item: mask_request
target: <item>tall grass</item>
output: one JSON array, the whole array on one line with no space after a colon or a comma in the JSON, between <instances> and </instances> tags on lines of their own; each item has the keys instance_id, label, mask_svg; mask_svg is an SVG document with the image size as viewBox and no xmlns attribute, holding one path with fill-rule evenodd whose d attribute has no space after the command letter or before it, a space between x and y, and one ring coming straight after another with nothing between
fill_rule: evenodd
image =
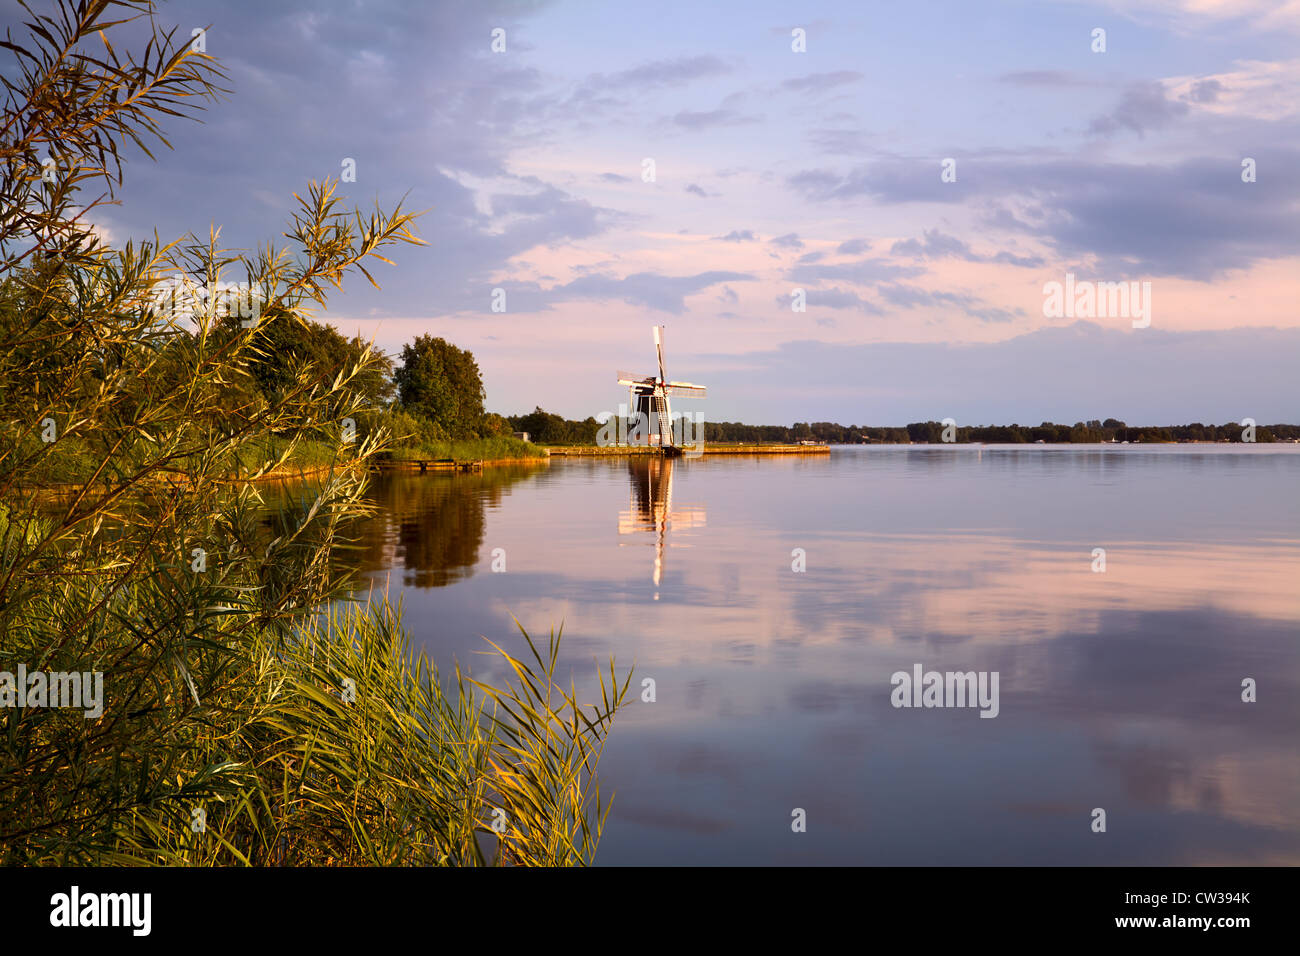
<instances>
[{"instance_id":1,"label":"tall grass","mask_svg":"<svg viewBox=\"0 0 1300 956\"><path fill-rule=\"evenodd\" d=\"M276 472L312 471L335 464L338 459L338 447L332 443L311 439L295 439L287 436L267 434L254 436L239 448L234 460L230 477L237 478L257 474L270 462L279 462Z\"/></svg>"},{"instance_id":2,"label":"tall grass","mask_svg":"<svg viewBox=\"0 0 1300 956\"><path fill-rule=\"evenodd\" d=\"M585 709L557 681L558 635L541 648L521 629L528 653L520 660L497 648L516 676L505 688L487 687L456 670L446 681L424 654L416 655L398 622L401 613L384 600L376 604L335 606L295 633L288 643L257 642L244 664L248 678L208 705L213 720L198 721L186 758L197 775L187 795L158 808L135 810L119 822L112 850L98 858L105 863L359 865L566 865L592 862L609 807L592 782L612 717L627 693L628 679L619 686L611 660L608 683L600 671L601 702ZM195 831L196 808L202 811L203 829Z\"/></svg>"},{"instance_id":3,"label":"tall grass","mask_svg":"<svg viewBox=\"0 0 1300 956\"><path fill-rule=\"evenodd\" d=\"M400 626L400 605L327 599L345 591L346 579L327 580L322 561L341 532L339 490L325 482L300 503L287 498L270 517L259 491L247 486L219 498L219 521L232 543L203 575L159 555L181 553L168 497L140 501L131 516L159 531L155 549L124 576L100 561L132 550L132 527L103 528L94 539L74 538L40 556L0 614L0 670L101 671L105 680L103 715L88 720L79 708L0 708L0 863L79 865L585 865L593 860L609 807L595 779L603 743L631 680L598 670L598 699L584 707L558 674L559 634L540 646L520 628L522 655L493 644L514 677L502 687L486 685L455 668L441 674ZM0 560L10 568L56 530L58 521L15 512L0 506Z\"/></svg>"},{"instance_id":4,"label":"tall grass","mask_svg":"<svg viewBox=\"0 0 1300 956\"><path fill-rule=\"evenodd\" d=\"M424 459L495 460L546 458L546 451L539 446L512 437L498 436L497 437L438 441L428 439L405 446L394 447L390 454L393 459L402 460Z\"/></svg>"}]
</instances>

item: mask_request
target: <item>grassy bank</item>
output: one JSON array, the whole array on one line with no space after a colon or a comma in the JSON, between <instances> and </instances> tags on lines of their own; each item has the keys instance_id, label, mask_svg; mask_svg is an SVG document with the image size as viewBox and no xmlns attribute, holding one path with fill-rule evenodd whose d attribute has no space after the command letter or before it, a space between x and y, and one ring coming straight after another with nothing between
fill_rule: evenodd
<instances>
[{"instance_id":1,"label":"grassy bank","mask_svg":"<svg viewBox=\"0 0 1300 956\"><path fill-rule=\"evenodd\" d=\"M546 450L539 446L510 437L485 438L439 441L426 440L404 446L393 448L389 457L394 460L430 460L445 459L486 461L497 460L539 459L547 457Z\"/></svg>"},{"instance_id":2,"label":"grassy bank","mask_svg":"<svg viewBox=\"0 0 1300 956\"><path fill-rule=\"evenodd\" d=\"M245 478L280 460L281 456L286 456L282 463L274 467L270 473L276 476L303 473L313 473L340 462L342 453L348 449L316 439L301 438L294 442L288 436L262 435L253 437L235 451L227 476L232 479Z\"/></svg>"},{"instance_id":3,"label":"grassy bank","mask_svg":"<svg viewBox=\"0 0 1300 956\"><path fill-rule=\"evenodd\" d=\"M215 467L193 455L180 458L156 474L157 482L184 483L190 475L203 474L217 481L234 482L254 479L265 481L324 474L351 461L355 457L356 445L341 445L311 438L294 440L284 435L265 434L248 437L232 446L227 457ZM30 489L45 489L53 493L74 492L98 474L103 457L83 439L69 436L45 449L35 440L26 441L18 458L34 463L25 473L23 484ZM547 449L509 436L492 438L439 441L422 441L391 447L374 461L429 461L444 460L510 463L547 460Z\"/></svg>"}]
</instances>

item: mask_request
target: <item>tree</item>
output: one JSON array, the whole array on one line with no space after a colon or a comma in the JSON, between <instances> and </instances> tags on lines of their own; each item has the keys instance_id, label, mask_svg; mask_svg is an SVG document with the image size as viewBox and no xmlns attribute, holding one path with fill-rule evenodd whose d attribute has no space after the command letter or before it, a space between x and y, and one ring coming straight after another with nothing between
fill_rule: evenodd
<instances>
[{"instance_id":1,"label":"tree","mask_svg":"<svg viewBox=\"0 0 1300 956\"><path fill-rule=\"evenodd\" d=\"M559 415L547 412L536 406L533 412L512 420L517 426L515 430L527 432L531 442L545 444L567 444L594 440L594 432L591 438L576 438L570 423Z\"/></svg>"},{"instance_id":2,"label":"tree","mask_svg":"<svg viewBox=\"0 0 1300 956\"><path fill-rule=\"evenodd\" d=\"M907 434L911 442L925 442L936 443L941 441L943 424L931 420L926 422L910 423L906 426Z\"/></svg>"},{"instance_id":3,"label":"tree","mask_svg":"<svg viewBox=\"0 0 1300 956\"><path fill-rule=\"evenodd\" d=\"M476 437L483 418L485 394L479 369L471 352L459 348L441 338L423 335L403 347L400 363L393 376L401 404L408 412L428 418L451 438Z\"/></svg>"},{"instance_id":4,"label":"tree","mask_svg":"<svg viewBox=\"0 0 1300 956\"><path fill-rule=\"evenodd\" d=\"M499 437L508 437L516 430L512 428L508 419L496 413L486 413L483 418L479 429L480 437L486 438Z\"/></svg>"},{"instance_id":5,"label":"tree","mask_svg":"<svg viewBox=\"0 0 1300 956\"><path fill-rule=\"evenodd\" d=\"M262 396L269 399L295 383L301 373L322 388L327 388L341 372L356 366L369 346L358 336L348 340L333 327L281 309L263 313L259 318L260 335L255 354L249 359L248 370ZM392 360L382 353L376 352L372 361L363 362L353 385L366 405L379 408L390 401L394 393ZM225 316L220 323L225 336L235 335L240 321L239 316Z\"/></svg>"}]
</instances>

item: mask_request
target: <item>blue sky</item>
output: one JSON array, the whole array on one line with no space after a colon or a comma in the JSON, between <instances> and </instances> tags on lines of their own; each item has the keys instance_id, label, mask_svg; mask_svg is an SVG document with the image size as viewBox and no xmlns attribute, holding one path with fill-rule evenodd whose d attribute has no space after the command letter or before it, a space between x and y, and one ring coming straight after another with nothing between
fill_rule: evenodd
<instances>
[{"instance_id":1,"label":"blue sky","mask_svg":"<svg viewBox=\"0 0 1300 956\"><path fill-rule=\"evenodd\" d=\"M356 159L358 181L340 186L350 200L427 209L417 228L429 246L401 250L376 273L382 293L353 281L321 317L392 352L419 333L439 334L476 353L492 409L512 414L540 405L574 418L614 409L622 398L614 370L652 368L651 325L665 324L669 375L711 386L699 410L713 420L893 424L952 416L960 423L1113 417L1134 421L1300 421L1294 370L1300 354L1300 45L1300 3L1245 0L1134 0L1130 2L656 3L177 2L162 4L160 20L182 27L209 26L206 44L230 75L231 96L207 110L202 124L180 121L167 129L176 149L129 164L121 203L97 220L113 240L221 227L227 245L246 248L280 234L294 191ZM1043 315L1044 286L1072 271L1080 280L1150 282L1151 328L1133 328L1128 317L1054 318ZM1242 158L1256 160L1257 181L1241 182ZM943 159L956 160L956 182L940 181ZM490 311L494 288L506 290L506 312ZM791 50L793 28L806 31L806 53ZM1092 30L1106 30L1106 52L1093 52ZM791 311L793 289L804 289L807 311ZM489 48L496 27L505 31L505 53ZM654 159L655 181L642 180L644 159Z\"/></svg>"}]
</instances>

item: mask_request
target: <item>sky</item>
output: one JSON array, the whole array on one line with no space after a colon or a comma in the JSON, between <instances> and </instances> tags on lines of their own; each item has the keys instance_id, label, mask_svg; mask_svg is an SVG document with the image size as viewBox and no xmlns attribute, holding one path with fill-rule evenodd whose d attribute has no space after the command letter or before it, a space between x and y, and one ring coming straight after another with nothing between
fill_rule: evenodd
<instances>
[{"instance_id":1,"label":"sky","mask_svg":"<svg viewBox=\"0 0 1300 956\"><path fill-rule=\"evenodd\" d=\"M674 405L717 421L893 425L951 417L961 425L1119 418L1132 423L1300 422L1300 0L1214 0L815 2L624 3L383 0L177 1L160 4L159 21L186 36L196 27L229 76L230 93L195 121L167 125L174 149L129 161L120 205L99 210L95 224L115 242L220 228L227 247L247 249L279 236L306 182L357 169L339 193L365 210L405 201L427 246L400 248L373 272L382 292L357 275L318 317L393 354L419 334L441 335L477 356L490 410L515 415L539 406L574 419L618 409L617 369L650 375L655 366L652 326L663 325L668 377L708 385L708 398ZM1047 285L1072 282L1134 282L1150 296L1145 325L1127 314L1045 315ZM0 25L21 29L11 9Z\"/></svg>"}]
</instances>

